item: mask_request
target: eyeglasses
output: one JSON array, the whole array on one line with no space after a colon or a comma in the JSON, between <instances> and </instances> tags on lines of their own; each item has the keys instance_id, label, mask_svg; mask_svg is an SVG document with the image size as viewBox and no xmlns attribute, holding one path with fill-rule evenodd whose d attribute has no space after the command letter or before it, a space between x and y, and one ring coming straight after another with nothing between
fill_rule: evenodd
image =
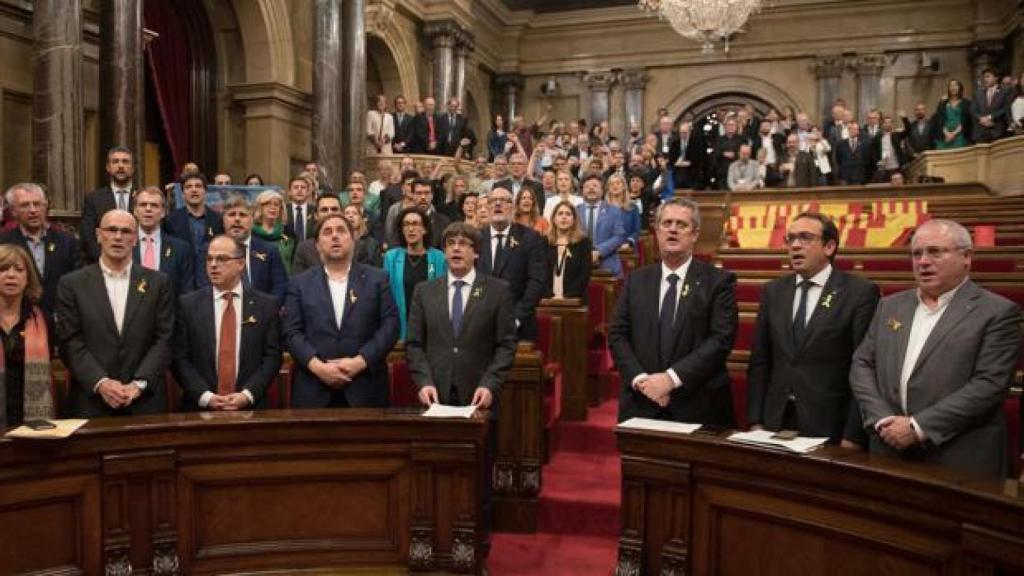
<instances>
[{"instance_id":1,"label":"eyeglasses","mask_svg":"<svg viewBox=\"0 0 1024 576\"><path fill-rule=\"evenodd\" d=\"M808 232L801 232L799 233L788 233L784 236L784 240L787 245L795 242L802 245L807 245L823 237L820 235Z\"/></svg>"},{"instance_id":2,"label":"eyeglasses","mask_svg":"<svg viewBox=\"0 0 1024 576\"><path fill-rule=\"evenodd\" d=\"M123 227L109 226L100 229L104 232L111 235L118 235L118 234L127 236L135 234L135 230L131 228Z\"/></svg>"},{"instance_id":3,"label":"eyeglasses","mask_svg":"<svg viewBox=\"0 0 1024 576\"><path fill-rule=\"evenodd\" d=\"M938 247L940 246L930 246L922 248L917 248L911 251L912 260L921 260L926 256L931 260L935 260L940 259L949 253L955 250L966 250L966 247L948 246Z\"/></svg>"},{"instance_id":4,"label":"eyeglasses","mask_svg":"<svg viewBox=\"0 0 1024 576\"><path fill-rule=\"evenodd\" d=\"M422 223L418 222L404 222L401 224L402 228L408 229L415 228L421 228L423 227Z\"/></svg>"},{"instance_id":5,"label":"eyeglasses","mask_svg":"<svg viewBox=\"0 0 1024 576\"><path fill-rule=\"evenodd\" d=\"M493 204L512 204L512 199L510 198L500 197L496 197L492 195L488 200Z\"/></svg>"},{"instance_id":6,"label":"eyeglasses","mask_svg":"<svg viewBox=\"0 0 1024 576\"><path fill-rule=\"evenodd\" d=\"M244 258L240 256L212 255L206 255L205 260L208 265L215 263L219 265L223 265L230 261L235 260L240 260Z\"/></svg>"}]
</instances>

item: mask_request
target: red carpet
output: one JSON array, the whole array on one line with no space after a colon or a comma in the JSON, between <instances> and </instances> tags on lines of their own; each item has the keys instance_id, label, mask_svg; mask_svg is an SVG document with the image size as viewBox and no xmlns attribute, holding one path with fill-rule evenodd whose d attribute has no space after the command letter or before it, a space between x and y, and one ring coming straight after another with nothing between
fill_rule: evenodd
<instances>
[{"instance_id":1,"label":"red carpet","mask_svg":"<svg viewBox=\"0 0 1024 576\"><path fill-rule=\"evenodd\" d=\"M586 422L560 422L558 447L550 462L543 470L543 482L539 505L538 530L536 534L493 534L491 551L487 563L490 574L495 576L542 575L546 576L575 575L597 576L610 574L614 571L619 523L620 485L620 462L612 430L616 423L617 402L613 399L590 411Z\"/></svg>"}]
</instances>

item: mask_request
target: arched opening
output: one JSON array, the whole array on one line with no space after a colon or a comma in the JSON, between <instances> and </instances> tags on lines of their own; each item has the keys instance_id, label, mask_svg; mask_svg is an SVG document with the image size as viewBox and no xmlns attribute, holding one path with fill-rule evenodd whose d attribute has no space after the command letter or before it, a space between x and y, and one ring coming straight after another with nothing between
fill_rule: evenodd
<instances>
[{"instance_id":1,"label":"arched opening","mask_svg":"<svg viewBox=\"0 0 1024 576\"><path fill-rule=\"evenodd\" d=\"M479 154L486 149L487 126L483 126L478 124L479 113L475 98L472 92L467 90L462 104L463 114L466 118L470 126L474 131L477 138L477 145L474 150L474 154Z\"/></svg>"},{"instance_id":2,"label":"arched opening","mask_svg":"<svg viewBox=\"0 0 1024 576\"><path fill-rule=\"evenodd\" d=\"M384 94L388 97L389 103L398 95L403 93L401 76L396 59L382 38L372 35L367 35L366 39L367 43L367 95L371 98L377 94Z\"/></svg>"},{"instance_id":3,"label":"arched opening","mask_svg":"<svg viewBox=\"0 0 1024 576\"><path fill-rule=\"evenodd\" d=\"M767 101L759 97L741 92L729 92L716 94L705 98L693 104L681 112L675 120L679 121L685 119L691 120L696 124L706 119L714 112L732 112L737 111L749 105L754 109L756 116L763 118L771 109L779 110L778 105Z\"/></svg>"},{"instance_id":4,"label":"arched opening","mask_svg":"<svg viewBox=\"0 0 1024 576\"><path fill-rule=\"evenodd\" d=\"M147 123L147 141L158 150L161 181L173 177L185 162L194 161L209 173L217 169L215 105L216 58L212 28L201 0L180 0L174 3L148 2L144 5L145 26L160 35L149 44L146 53L146 96L150 119Z\"/></svg>"}]
</instances>

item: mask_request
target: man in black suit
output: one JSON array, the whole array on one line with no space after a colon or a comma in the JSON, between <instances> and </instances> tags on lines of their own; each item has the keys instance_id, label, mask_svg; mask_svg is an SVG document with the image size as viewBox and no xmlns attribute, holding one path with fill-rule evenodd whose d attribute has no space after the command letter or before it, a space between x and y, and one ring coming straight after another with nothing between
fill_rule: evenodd
<instances>
[{"instance_id":1,"label":"man in black suit","mask_svg":"<svg viewBox=\"0 0 1024 576\"><path fill-rule=\"evenodd\" d=\"M844 185L862 185L870 181L874 172L873 155L871 145L867 138L860 137L860 127L856 122L846 124L850 138L841 142L835 150L840 183Z\"/></svg>"},{"instance_id":2,"label":"man in black suit","mask_svg":"<svg viewBox=\"0 0 1024 576\"><path fill-rule=\"evenodd\" d=\"M501 187L511 191L514 199L518 198L520 190L525 187L532 190L540 212L543 213L545 204L545 195L541 184L528 177L527 171L529 163L525 154L519 153L513 153L508 157L509 177L496 180L491 188ZM538 145L535 153L542 148Z\"/></svg>"},{"instance_id":3,"label":"man in black suit","mask_svg":"<svg viewBox=\"0 0 1024 576\"><path fill-rule=\"evenodd\" d=\"M460 103L458 98L452 97L448 101L446 114L440 116L439 122L441 138L440 153L445 156L453 156L461 144L463 148L463 157L472 157L472 151L475 146L475 135L469 127L467 118L460 112ZM468 144L462 144L463 140L469 140Z\"/></svg>"},{"instance_id":4,"label":"man in black suit","mask_svg":"<svg viewBox=\"0 0 1024 576\"><path fill-rule=\"evenodd\" d=\"M924 103L917 103L913 111L914 116L913 120L908 119L904 112L899 113L904 127L906 153L911 159L915 158L923 152L932 148L934 140L932 132L932 125L928 117L928 112Z\"/></svg>"},{"instance_id":5,"label":"man in black suit","mask_svg":"<svg viewBox=\"0 0 1024 576\"><path fill-rule=\"evenodd\" d=\"M316 245L315 237L310 237L297 245L293 256L292 273L293 277L312 267L318 266L322 264ZM321 194L317 199L314 206L316 213L317 223L321 222L328 216L342 214L341 200L335 194Z\"/></svg>"},{"instance_id":6,"label":"man in black suit","mask_svg":"<svg viewBox=\"0 0 1024 576\"><path fill-rule=\"evenodd\" d=\"M885 116L882 121L880 131L872 142L872 165L874 173L872 180L887 182L892 174L900 170L906 162L903 142L906 135L904 131L896 131L895 122L891 116Z\"/></svg>"},{"instance_id":7,"label":"man in black suit","mask_svg":"<svg viewBox=\"0 0 1024 576\"><path fill-rule=\"evenodd\" d=\"M433 97L428 97L423 100L424 112L416 116L413 121L413 130L415 145L409 151L414 153L438 155L441 151L440 142L442 136L439 116L435 112L436 103Z\"/></svg>"},{"instance_id":8,"label":"man in black suit","mask_svg":"<svg viewBox=\"0 0 1024 576\"><path fill-rule=\"evenodd\" d=\"M1009 112L1012 96L999 86L998 79L993 69L986 69L982 75L982 84L981 88L972 102L972 114L975 124L973 134L975 142L982 143L991 142L1004 136L1008 122Z\"/></svg>"},{"instance_id":9,"label":"man in black suit","mask_svg":"<svg viewBox=\"0 0 1024 576\"><path fill-rule=\"evenodd\" d=\"M222 214L207 207L207 181L203 174L197 172L184 175L181 180L182 195L184 199L184 206L175 209L166 216L163 229L171 235L188 242L194 257L193 264L193 271L201 271L203 267L203 255L210 240L217 235L224 234Z\"/></svg>"},{"instance_id":10,"label":"man in black suit","mask_svg":"<svg viewBox=\"0 0 1024 576\"><path fill-rule=\"evenodd\" d=\"M749 143L749 139L738 132L738 123L733 117L724 121L724 134L717 139L714 149L714 166L717 189L728 190L728 173L730 164L739 158L739 149L744 144Z\"/></svg>"},{"instance_id":11,"label":"man in black suit","mask_svg":"<svg viewBox=\"0 0 1024 576\"><path fill-rule=\"evenodd\" d=\"M285 227L290 228L293 232L297 242L300 243L313 235L316 221L311 200L311 193L308 182L304 176L295 176L289 181L288 197L289 201L285 206Z\"/></svg>"},{"instance_id":12,"label":"man in black suit","mask_svg":"<svg viewBox=\"0 0 1024 576\"><path fill-rule=\"evenodd\" d=\"M278 374L282 362L278 305L272 296L244 287L241 280L245 265L245 246L229 236L221 235L210 242L206 256L206 270L211 285L180 298L176 320L173 370L175 378L184 391L182 409L237 410L249 407L266 408L266 392Z\"/></svg>"},{"instance_id":13,"label":"man in black suit","mask_svg":"<svg viewBox=\"0 0 1024 576\"><path fill-rule=\"evenodd\" d=\"M502 187L495 187L488 196L491 209L489 226L481 232L479 255L476 264L477 272L500 278L508 283L516 303L515 308L516 325L520 339L533 341L537 339L536 307L543 296L547 282L546 251L546 241L533 230L520 224L512 222L514 207L511 191Z\"/></svg>"},{"instance_id":14,"label":"man in black suit","mask_svg":"<svg viewBox=\"0 0 1024 576\"><path fill-rule=\"evenodd\" d=\"M868 329L879 299L879 288L866 279L847 273L831 266L838 248L839 232L833 221L823 214L806 212L798 215L789 226L786 239L791 267L794 272L765 284L762 291L748 371L748 419L754 429L792 430L809 437L827 437L834 443L865 446L867 440L849 382L849 373L853 355Z\"/></svg>"},{"instance_id":15,"label":"man in black suit","mask_svg":"<svg viewBox=\"0 0 1024 576\"><path fill-rule=\"evenodd\" d=\"M691 121L682 121L672 142L668 156L668 164L674 171L674 188L679 189L685 189L695 188L699 185L706 158L706 147L702 146L700 137L692 133L693 125Z\"/></svg>"},{"instance_id":16,"label":"man in black suit","mask_svg":"<svg viewBox=\"0 0 1024 576\"><path fill-rule=\"evenodd\" d=\"M134 159L132 151L122 146L114 146L107 152L106 171L110 179L109 184L92 191L85 196L79 228L79 237L84 249L86 260L91 263L98 260L101 251L97 242L96 228L105 213L114 209L118 209L131 212L133 205L133 195Z\"/></svg>"},{"instance_id":17,"label":"man in black suit","mask_svg":"<svg viewBox=\"0 0 1024 576\"><path fill-rule=\"evenodd\" d=\"M47 317L52 322L59 280L66 274L78 268L80 255L78 243L73 234L52 227L47 223L48 200L40 185L32 183L23 183L12 186L4 196L10 199L17 226L0 237L0 243L20 245L32 258L43 284L43 293L39 305Z\"/></svg>"},{"instance_id":18,"label":"man in black suit","mask_svg":"<svg viewBox=\"0 0 1024 576\"><path fill-rule=\"evenodd\" d=\"M414 117L406 111L406 101L404 97L400 95L394 99L394 105L395 111L392 115L394 120L395 135L392 143L392 147L395 154L401 154L410 152L414 146L414 142L413 123Z\"/></svg>"},{"instance_id":19,"label":"man in black suit","mask_svg":"<svg viewBox=\"0 0 1024 576\"><path fill-rule=\"evenodd\" d=\"M419 178L414 181L412 193L415 206L428 215L431 220L431 237L429 240L430 247L441 249L441 239L443 231L451 221L449 217L443 213L435 209L433 201L433 187L429 179Z\"/></svg>"},{"instance_id":20,"label":"man in black suit","mask_svg":"<svg viewBox=\"0 0 1024 576\"><path fill-rule=\"evenodd\" d=\"M195 290L194 257L190 246L186 241L161 232L160 222L164 215L164 196L159 188L152 186L143 189L136 194L134 213L139 229L139 242L133 250L133 263L166 274L171 280L178 296Z\"/></svg>"},{"instance_id":21,"label":"man in black suit","mask_svg":"<svg viewBox=\"0 0 1024 576\"><path fill-rule=\"evenodd\" d=\"M170 341L174 330L174 293L170 280L164 274L132 264L132 250L138 239L136 221L129 212L117 209L105 213L96 232L101 250L99 262L66 275L59 283L56 310L56 321L62 358L74 382L69 391L68 412L72 417L94 417L159 413L166 411L165 374L171 359Z\"/></svg>"},{"instance_id":22,"label":"man in black suit","mask_svg":"<svg viewBox=\"0 0 1024 576\"><path fill-rule=\"evenodd\" d=\"M735 296L735 275L692 257L693 248L699 235L700 217L698 205L690 200L674 199L661 204L656 214L655 231L662 262L640 268L629 275L618 301L609 335L609 345L616 366L622 376L623 386L619 402L619 421L641 417L730 427L734 423L730 381L725 362L733 347L738 321L738 312Z\"/></svg>"}]
</instances>

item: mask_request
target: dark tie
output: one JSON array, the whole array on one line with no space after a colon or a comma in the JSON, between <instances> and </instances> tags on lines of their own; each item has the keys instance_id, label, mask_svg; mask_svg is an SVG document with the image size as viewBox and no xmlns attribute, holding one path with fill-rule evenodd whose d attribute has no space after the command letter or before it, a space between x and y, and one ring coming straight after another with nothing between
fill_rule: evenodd
<instances>
[{"instance_id":1,"label":"dark tie","mask_svg":"<svg viewBox=\"0 0 1024 576\"><path fill-rule=\"evenodd\" d=\"M126 193L122 190L117 190L117 209L127 211L128 209L125 199Z\"/></svg>"},{"instance_id":2,"label":"dark tie","mask_svg":"<svg viewBox=\"0 0 1024 576\"><path fill-rule=\"evenodd\" d=\"M455 121L455 116L450 114L449 117L449 143L452 144L454 143L455 135L456 122Z\"/></svg>"},{"instance_id":3,"label":"dark tie","mask_svg":"<svg viewBox=\"0 0 1024 576\"><path fill-rule=\"evenodd\" d=\"M851 149L854 153L858 152L857 151L857 139L853 137L850 141Z\"/></svg>"},{"instance_id":4,"label":"dark tie","mask_svg":"<svg viewBox=\"0 0 1024 576\"><path fill-rule=\"evenodd\" d=\"M588 205L588 233L592 243L596 243L596 216L595 212L597 205Z\"/></svg>"},{"instance_id":5,"label":"dark tie","mask_svg":"<svg viewBox=\"0 0 1024 576\"><path fill-rule=\"evenodd\" d=\"M672 273L667 276L669 287L664 296L661 307L659 319L659 339L660 367L665 367L670 363L673 349L675 329L674 325L678 295L677 283L679 279L678 274Z\"/></svg>"},{"instance_id":6,"label":"dark tie","mask_svg":"<svg viewBox=\"0 0 1024 576\"><path fill-rule=\"evenodd\" d=\"M218 382L217 395L223 395L235 393L236 365L236 339L237 321L233 303L234 293L229 291L223 295L225 306L222 317L220 333L220 346L218 352Z\"/></svg>"},{"instance_id":7,"label":"dark tie","mask_svg":"<svg viewBox=\"0 0 1024 576\"><path fill-rule=\"evenodd\" d=\"M467 283L461 279L454 282L455 290L452 301L451 320L454 337L458 337L464 312L462 289Z\"/></svg>"},{"instance_id":8,"label":"dark tie","mask_svg":"<svg viewBox=\"0 0 1024 576\"><path fill-rule=\"evenodd\" d=\"M498 266L501 261L503 255L504 249L504 234L499 232L496 236L497 240L497 245L496 245L494 262L492 264L492 271L497 270Z\"/></svg>"},{"instance_id":9,"label":"dark tie","mask_svg":"<svg viewBox=\"0 0 1024 576\"><path fill-rule=\"evenodd\" d=\"M809 280L803 280L797 285L801 292L799 302L793 322L793 327L794 343L798 346L802 343L806 330L806 315L807 301L809 290L813 283Z\"/></svg>"},{"instance_id":10,"label":"dark tie","mask_svg":"<svg viewBox=\"0 0 1024 576\"><path fill-rule=\"evenodd\" d=\"M296 236L297 242L301 242L305 240L306 235L305 226L305 221L303 213L303 206L301 205L296 205L295 224L294 229Z\"/></svg>"}]
</instances>

